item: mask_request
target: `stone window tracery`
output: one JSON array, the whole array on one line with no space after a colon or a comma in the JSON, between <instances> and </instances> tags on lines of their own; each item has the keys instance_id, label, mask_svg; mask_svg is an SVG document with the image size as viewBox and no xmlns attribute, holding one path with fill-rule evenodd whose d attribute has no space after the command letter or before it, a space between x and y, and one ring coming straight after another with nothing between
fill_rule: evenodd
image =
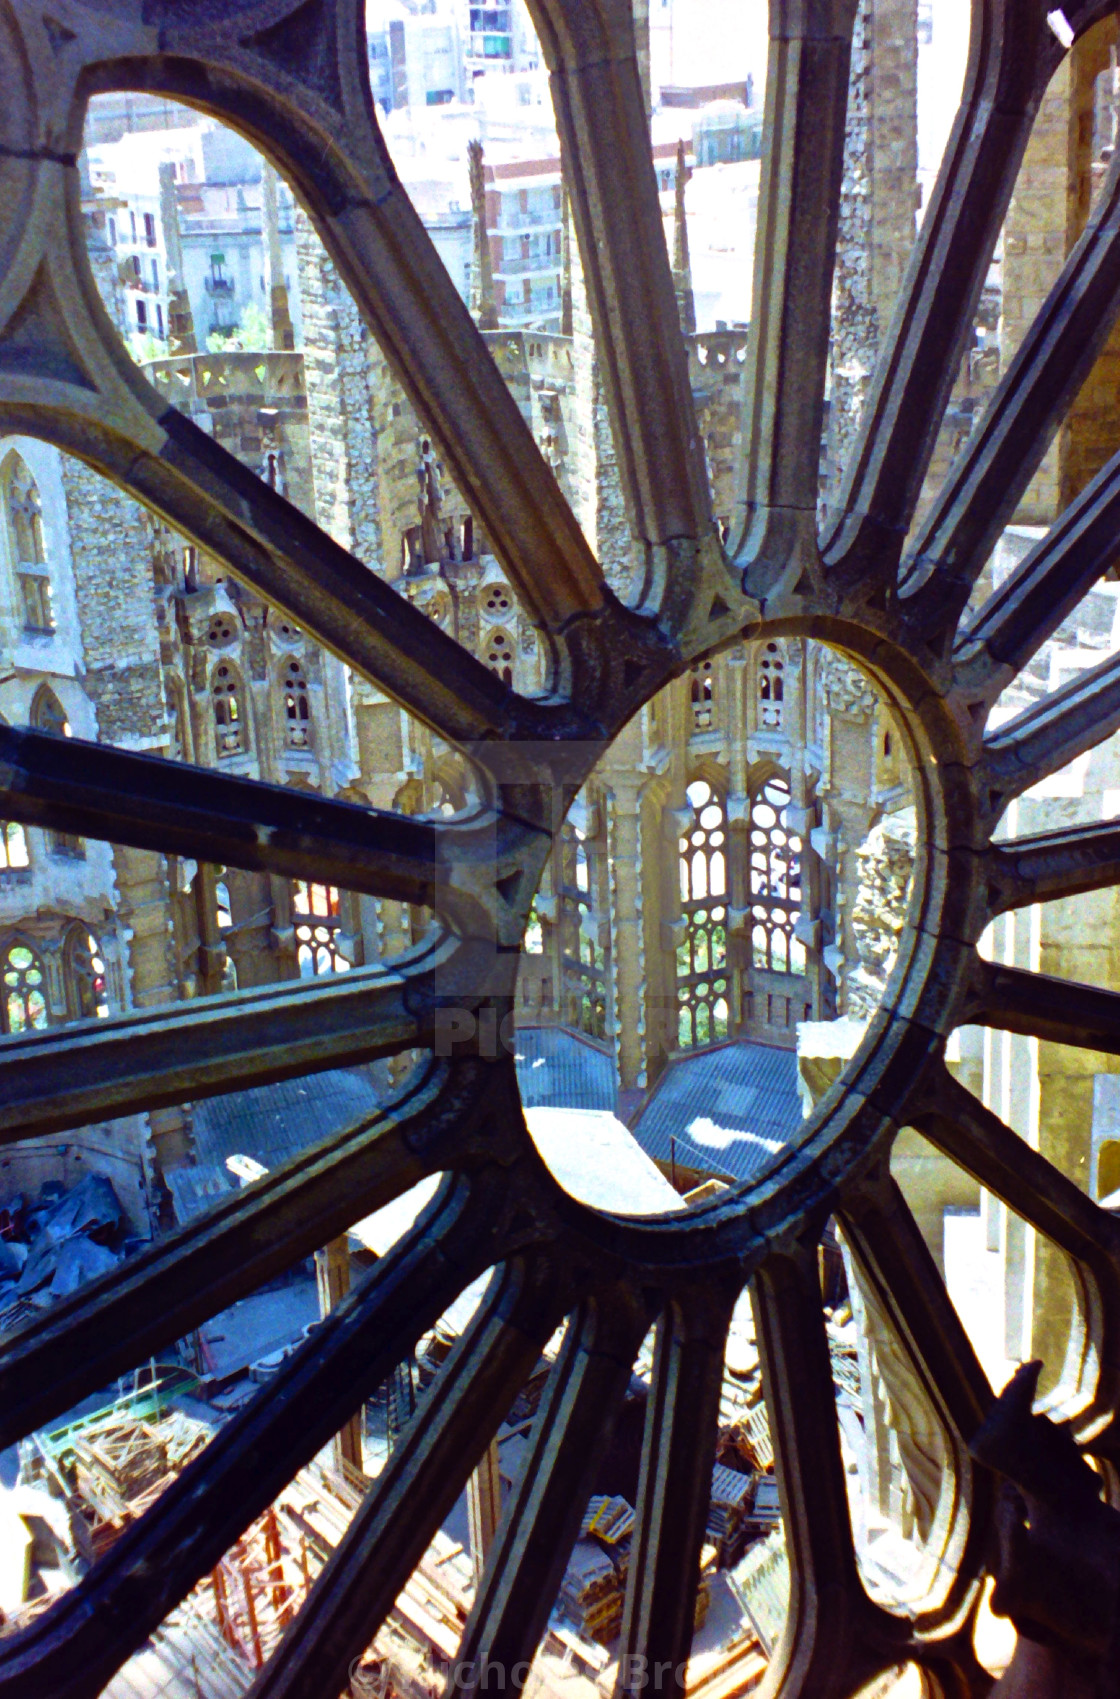
<instances>
[{"instance_id":1,"label":"stone window tracery","mask_svg":"<svg viewBox=\"0 0 1120 1699\"><path fill-rule=\"evenodd\" d=\"M562 1017L566 1023L596 1039L606 1039L608 1029L608 956L600 938L598 920L603 908L604 844L569 817L562 830L559 845L558 908L563 994Z\"/></svg>"},{"instance_id":2,"label":"stone window tracery","mask_svg":"<svg viewBox=\"0 0 1120 1699\"><path fill-rule=\"evenodd\" d=\"M757 678L758 716L760 727L767 729L779 729L783 722L784 686L784 663L778 643L771 642L766 644L759 661Z\"/></svg>"},{"instance_id":3,"label":"stone window tracery","mask_svg":"<svg viewBox=\"0 0 1120 1699\"><path fill-rule=\"evenodd\" d=\"M248 747L240 681L233 667L223 662L214 672L211 690L215 724L217 751L219 757L242 754Z\"/></svg>"},{"instance_id":4,"label":"stone window tracery","mask_svg":"<svg viewBox=\"0 0 1120 1699\"><path fill-rule=\"evenodd\" d=\"M514 654L512 643L508 635L503 631L498 631L492 634L488 642L486 660L489 668L500 677L506 685L512 686Z\"/></svg>"},{"instance_id":5,"label":"stone window tracery","mask_svg":"<svg viewBox=\"0 0 1120 1699\"><path fill-rule=\"evenodd\" d=\"M237 635L237 630L234 618L230 613L222 612L212 618L209 625L207 639L211 646L217 648L225 648L234 642Z\"/></svg>"},{"instance_id":6,"label":"stone window tracery","mask_svg":"<svg viewBox=\"0 0 1120 1699\"><path fill-rule=\"evenodd\" d=\"M20 611L24 629L33 633L49 633L55 630L49 572L42 520L42 506L37 484L22 458L13 452L7 463L4 480L4 496L21 604Z\"/></svg>"},{"instance_id":7,"label":"stone window tracery","mask_svg":"<svg viewBox=\"0 0 1120 1699\"><path fill-rule=\"evenodd\" d=\"M748 884L751 913L751 957L755 968L803 975L806 969L805 946L794 934L801 906L801 839L787 828L786 813L791 799L788 783L777 774L766 780L752 799L750 819L750 859Z\"/></svg>"},{"instance_id":8,"label":"stone window tracery","mask_svg":"<svg viewBox=\"0 0 1120 1699\"><path fill-rule=\"evenodd\" d=\"M341 930L340 897L338 888L295 880L293 887L293 912L297 945L297 958L300 976L306 978L347 971L351 964L338 948L338 936Z\"/></svg>"},{"instance_id":9,"label":"stone window tracery","mask_svg":"<svg viewBox=\"0 0 1120 1699\"><path fill-rule=\"evenodd\" d=\"M727 944L728 861L726 803L706 780L697 780L688 786L686 795L693 814L690 828L680 839L679 864L684 937L677 951L678 1045L682 1050L726 1039L729 1023Z\"/></svg>"},{"instance_id":10,"label":"stone window tracery","mask_svg":"<svg viewBox=\"0 0 1120 1699\"><path fill-rule=\"evenodd\" d=\"M30 867L30 858L25 828L20 823L0 821L0 874L11 872L17 873Z\"/></svg>"},{"instance_id":11,"label":"stone window tracery","mask_svg":"<svg viewBox=\"0 0 1120 1699\"><path fill-rule=\"evenodd\" d=\"M511 611L512 603L510 591L504 583L494 583L487 588L483 603L483 611L492 619L501 619Z\"/></svg>"},{"instance_id":12,"label":"stone window tracery","mask_svg":"<svg viewBox=\"0 0 1120 1699\"><path fill-rule=\"evenodd\" d=\"M107 971L99 940L86 926L80 924L71 928L66 940L64 959L64 970L69 1008L75 1018L107 1018L110 1012L107 994Z\"/></svg>"},{"instance_id":13,"label":"stone window tracery","mask_svg":"<svg viewBox=\"0 0 1120 1699\"><path fill-rule=\"evenodd\" d=\"M0 1006L0 1022L5 1033L13 1035L34 1029L43 1029L51 1025L45 989L45 973L41 959L29 946L17 939L8 943L0 956L0 985L3 991Z\"/></svg>"},{"instance_id":14,"label":"stone window tracery","mask_svg":"<svg viewBox=\"0 0 1120 1699\"><path fill-rule=\"evenodd\" d=\"M290 749L307 750L310 744L310 704L307 680L298 660L292 659L287 664L283 679L283 695L287 744Z\"/></svg>"},{"instance_id":15,"label":"stone window tracery","mask_svg":"<svg viewBox=\"0 0 1120 1699\"><path fill-rule=\"evenodd\" d=\"M693 725L695 730L709 730L713 722L713 701L714 681L713 662L709 659L700 663L691 670L690 691Z\"/></svg>"}]
</instances>

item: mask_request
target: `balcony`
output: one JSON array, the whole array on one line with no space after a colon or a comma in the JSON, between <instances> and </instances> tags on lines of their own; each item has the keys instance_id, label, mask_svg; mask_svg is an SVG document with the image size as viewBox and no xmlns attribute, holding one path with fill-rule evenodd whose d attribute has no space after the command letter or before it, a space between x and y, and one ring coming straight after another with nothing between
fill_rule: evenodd
<instances>
[{"instance_id":1,"label":"balcony","mask_svg":"<svg viewBox=\"0 0 1120 1699\"><path fill-rule=\"evenodd\" d=\"M561 258L558 254L515 256L504 258L494 266L494 278L543 274L559 277L561 269Z\"/></svg>"},{"instance_id":2,"label":"balcony","mask_svg":"<svg viewBox=\"0 0 1120 1699\"><path fill-rule=\"evenodd\" d=\"M557 208L534 211L508 210L503 207L499 224L487 232L491 235L503 235L524 230L560 230L562 226L561 208Z\"/></svg>"},{"instance_id":3,"label":"balcony","mask_svg":"<svg viewBox=\"0 0 1120 1699\"><path fill-rule=\"evenodd\" d=\"M235 287L233 279L221 277L207 276L204 280L204 287L207 294L227 298L232 297Z\"/></svg>"}]
</instances>

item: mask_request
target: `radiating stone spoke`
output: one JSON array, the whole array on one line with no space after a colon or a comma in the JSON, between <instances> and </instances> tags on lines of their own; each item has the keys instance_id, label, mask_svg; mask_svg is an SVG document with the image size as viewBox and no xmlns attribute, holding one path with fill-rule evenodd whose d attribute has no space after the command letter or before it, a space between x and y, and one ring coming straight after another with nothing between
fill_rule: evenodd
<instances>
[{"instance_id":1,"label":"radiating stone spoke","mask_svg":"<svg viewBox=\"0 0 1120 1699\"><path fill-rule=\"evenodd\" d=\"M877 1667L865 1642L870 1607L859 1582L852 1539L815 1245L804 1245L791 1254L771 1255L753 1278L752 1291L790 1567L790 1598L784 1633L770 1665L771 1691L787 1699L854 1692L860 1674L870 1674Z\"/></svg>"},{"instance_id":2,"label":"radiating stone spoke","mask_svg":"<svg viewBox=\"0 0 1120 1699\"><path fill-rule=\"evenodd\" d=\"M944 1070L930 1084L913 1111L913 1123L929 1141L1074 1260L1080 1288L1081 1324L1088 1339L1082 1350L1083 1362L1096 1370L1096 1385L1090 1401L1078 1412L1081 1423L1098 1429L1092 1448L1115 1452L1116 1411L1120 1405L1120 1223ZM1110 1418L1110 1438L1104 1441L1099 1431L1104 1417Z\"/></svg>"},{"instance_id":3,"label":"radiating stone spoke","mask_svg":"<svg viewBox=\"0 0 1120 1699\"><path fill-rule=\"evenodd\" d=\"M362 969L312 982L297 981L244 993L207 998L5 1039L0 1046L0 1142L11 1141L156 1107L224 1093L324 1068L348 1065L424 1045L431 1036L433 1014L422 993L427 973L416 966L408 976L379 969ZM480 963L478 975L459 1000L469 1007L488 990L486 966ZM424 965L451 967L456 948L448 940ZM409 985L413 984L417 1008L410 1006Z\"/></svg>"},{"instance_id":4,"label":"radiating stone spoke","mask_svg":"<svg viewBox=\"0 0 1120 1699\"><path fill-rule=\"evenodd\" d=\"M977 959L974 986L967 1017L970 1022L1059 1043L1120 1054L1120 992Z\"/></svg>"},{"instance_id":5,"label":"radiating stone spoke","mask_svg":"<svg viewBox=\"0 0 1120 1699\"><path fill-rule=\"evenodd\" d=\"M477 1672L495 1664L510 1673L520 1663L527 1668L542 1634L624 1395L648 1319L625 1290L611 1290L577 1310L570 1320L560 1352L550 1376L512 1496L506 1506L461 1643L458 1687L464 1694L479 1691ZM510 1674L506 1691L518 1686Z\"/></svg>"},{"instance_id":6,"label":"radiating stone spoke","mask_svg":"<svg viewBox=\"0 0 1120 1699\"><path fill-rule=\"evenodd\" d=\"M494 1200L478 1211L464 1184L451 1189L433 1209L320 1324L315 1333L284 1365L264 1393L226 1424L140 1520L126 1530L89 1574L19 1636L0 1641L0 1694L5 1699L93 1699L107 1680L285 1485L345 1423L471 1279L508 1250L500 1235L503 1213Z\"/></svg>"},{"instance_id":7,"label":"radiating stone spoke","mask_svg":"<svg viewBox=\"0 0 1120 1699\"><path fill-rule=\"evenodd\" d=\"M446 1064L431 1067L396 1105L368 1116L231 1196L63 1302L0 1345L0 1444L10 1444L64 1412L146 1358L157 1355L205 1321L343 1232L360 1216L382 1206L454 1155L465 1161L471 1147L460 1130L485 1090L479 1064L458 1064L449 1075ZM417 1157L413 1145L423 1145L425 1158Z\"/></svg>"},{"instance_id":8,"label":"radiating stone spoke","mask_svg":"<svg viewBox=\"0 0 1120 1699\"><path fill-rule=\"evenodd\" d=\"M1120 824L1113 820L1107 820L999 843L989 850L990 903L993 914L1120 884Z\"/></svg>"},{"instance_id":9,"label":"radiating stone spoke","mask_svg":"<svg viewBox=\"0 0 1120 1699\"><path fill-rule=\"evenodd\" d=\"M303 792L85 742L0 726L0 818L222 865L274 873L433 908L462 929L487 934L494 927L484 899L485 889L518 871L528 841L539 851L540 835L490 812L480 813L476 821L453 825L367 809Z\"/></svg>"},{"instance_id":10,"label":"radiating stone spoke","mask_svg":"<svg viewBox=\"0 0 1120 1699\"><path fill-rule=\"evenodd\" d=\"M1020 344L1002 381L928 514L902 572L904 602L919 627L946 628L954 624L1003 527L1008 523L1053 434L1106 341L1120 305L1120 163L1110 173L1086 229Z\"/></svg>"},{"instance_id":11,"label":"radiating stone spoke","mask_svg":"<svg viewBox=\"0 0 1120 1699\"><path fill-rule=\"evenodd\" d=\"M632 1537L616 1697L639 1691L659 1665L664 1678L659 1689L673 1699L682 1694L692 1638L701 1549L709 1505L727 1329L737 1293L715 1283L691 1290L671 1305L659 1320L647 1411L638 1496L637 1523Z\"/></svg>"},{"instance_id":12,"label":"radiating stone spoke","mask_svg":"<svg viewBox=\"0 0 1120 1699\"><path fill-rule=\"evenodd\" d=\"M1005 676L1026 665L1092 587L1115 562L1120 544L1120 455L1114 456L989 599L957 641L959 663L966 677Z\"/></svg>"},{"instance_id":13,"label":"radiating stone spoke","mask_svg":"<svg viewBox=\"0 0 1120 1699\"><path fill-rule=\"evenodd\" d=\"M1038 7L1025 0L973 0L971 55L961 104L883 350L825 545L827 561L850 577L886 560L897 562L914 513L1042 91L1061 53Z\"/></svg>"},{"instance_id":14,"label":"radiating stone spoke","mask_svg":"<svg viewBox=\"0 0 1120 1699\"><path fill-rule=\"evenodd\" d=\"M514 1262L495 1280L478 1314L448 1359L279 1646L253 1688L253 1699L299 1699L318 1694L331 1699L345 1688L349 1665L367 1648L437 1528L451 1510L484 1449L538 1361L539 1354L562 1315L561 1286L555 1268L538 1261Z\"/></svg>"},{"instance_id":15,"label":"radiating stone spoke","mask_svg":"<svg viewBox=\"0 0 1120 1699\"><path fill-rule=\"evenodd\" d=\"M1076 674L1069 682L999 728L983 745L989 785L1006 802L1105 740L1120 727L1120 658L1114 655L1090 670Z\"/></svg>"},{"instance_id":16,"label":"radiating stone spoke","mask_svg":"<svg viewBox=\"0 0 1120 1699\"><path fill-rule=\"evenodd\" d=\"M856 6L849 0L809 6L782 0L772 6L766 92L767 149L764 153L752 295L749 410L744 426L748 489L747 531L738 551L749 585L763 594L796 551L795 573L815 554L820 438L829 343L830 305L842 168L852 35Z\"/></svg>"},{"instance_id":17,"label":"radiating stone spoke","mask_svg":"<svg viewBox=\"0 0 1120 1699\"><path fill-rule=\"evenodd\" d=\"M695 579L697 545L713 542L710 495L693 406L679 313L667 256L644 97L637 61L631 6L624 0L574 8L560 0L534 0L532 8L548 66L588 299L613 427L620 477L637 535L646 550L653 599L680 604L682 586L656 582L665 572ZM674 557L659 564L656 553L668 548ZM639 418L644 424L639 432L629 427Z\"/></svg>"}]
</instances>

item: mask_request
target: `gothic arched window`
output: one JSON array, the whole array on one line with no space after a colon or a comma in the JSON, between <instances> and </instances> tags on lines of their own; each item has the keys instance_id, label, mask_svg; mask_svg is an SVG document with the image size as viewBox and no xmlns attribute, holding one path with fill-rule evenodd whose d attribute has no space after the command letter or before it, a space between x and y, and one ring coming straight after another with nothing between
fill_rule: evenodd
<instances>
[{"instance_id":1,"label":"gothic arched window","mask_svg":"<svg viewBox=\"0 0 1120 1699\"><path fill-rule=\"evenodd\" d=\"M20 823L0 821L0 874L20 871L29 867L30 859L25 829Z\"/></svg>"},{"instance_id":2,"label":"gothic arched window","mask_svg":"<svg viewBox=\"0 0 1120 1699\"><path fill-rule=\"evenodd\" d=\"M35 480L21 457L13 452L6 462L3 477L4 501L20 595L23 626L29 632L52 632L54 628L50 580L43 530L41 501Z\"/></svg>"},{"instance_id":3,"label":"gothic arched window","mask_svg":"<svg viewBox=\"0 0 1120 1699\"><path fill-rule=\"evenodd\" d=\"M499 676L506 685L512 686L514 655L511 639L504 631L496 631L488 638L486 660L488 667Z\"/></svg>"},{"instance_id":4,"label":"gothic arched window","mask_svg":"<svg viewBox=\"0 0 1120 1699\"><path fill-rule=\"evenodd\" d=\"M71 729L67 714L58 698L49 687L43 685L37 693L32 704L30 722L32 728L51 736L71 737ZM74 834L50 830L47 834L48 844L52 854L80 859L85 857L84 841Z\"/></svg>"},{"instance_id":5,"label":"gothic arched window","mask_svg":"<svg viewBox=\"0 0 1120 1699\"><path fill-rule=\"evenodd\" d=\"M309 748L310 705L307 681L299 660L293 659L286 664L282 686L286 728L287 747L301 750Z\"/></svg>"},{"instance_id":6,"label":"gothic arched window","mask_svg":"<svg viewBox=\"0 0 1120 1699\"><path fill-rule=\"evenodd\" d=\"M677 951L678 1045L683 1049L723 1040L728 1034L727 904L728 900L727 825L725 803L707 782L699 779L688 786L686 794L692 811L692 824L680 840L679 857L682 914L685 922L685 935Z\"/></svg>"},{"instance_id":7,"label":"gothic arched window","mask_svg":"<svg viewBox=\"0 0 1120 1699\"><path fill-rule=\"evenodd\" d=\"M220 757L243 753L248 748L241 684L235 669L229 663L223 663L214 670L211 689L215 726L217 752Z\"/></svg>"},{"instance_id":8,"label":"gothic arched window","mask_svg":"<svg viewBox=\"0 0 1120 1699\"><path fill-rule=\"evenodd\" d=\"M767 780L752 799L750 821L749 897L751 909L752 962L756 968L803 974L806 966L804 945L793 934L801 905L801 839L787 829L786 812L791 798L788 783L777 774Z\"/></svg>"},{"instance_id":9,"label":"gothic arched window","mask_svg":"<svg viewBox=\"0 0 1120 1699\"><path fill-rule=\"evenodd\" d=\"M776 729L781 727L783 719L784 685L784 664L778 644L770 641L765 647L759 660L757 677L758 719L761 728Z\"/></svg>"},{"instance_id":10,"label":"gothic arched window","mask_svg":"<svg viewBox=\"0 0 1120 1699\"><path fill-rule=\"evenodd\" d=\"M97 936L83 925L75 925L67 935L64 958L64 968L68 1003L74 1018L107 1018L109 1014L106 966Z\"/></svg>"},{"instance_id":11,"label":"gothic arched window","mask_svg":"<svg viewBox=\"0 0 1120 1699\"><path fill-rule=\"evenodd\" d=\"M18 940L9 943L0 953L0 1022L5 1033L18 1034L28 1030L46 1028L50 1023L45 987L45 974L41 960L29 946Z\"/></svg>"},{"instance_id":12,"label":"gothic arched window","mask_svg":"<svg viewBox=\"0 0 1120 1699\"><path fill-rule=\"evenodd\" d=\"M341 930L340 897L337 887L295 880L293 887L293 913L300 976L306 978L347 971L352 965L337 947L338 935Z\"/></svg>"},{"instance_id":13,"label":"gothic arched window","mask_svg":"<svg viewBox=\"0 0 1120 1699\"><path fill-rule=\"evenodd\" d=\"M690 683L690 694L694 729L699 730L709 729L713 721L713 690L714 678L712 661L708 659L700 663L692 669Z\"/></svg>"}]
</instances>

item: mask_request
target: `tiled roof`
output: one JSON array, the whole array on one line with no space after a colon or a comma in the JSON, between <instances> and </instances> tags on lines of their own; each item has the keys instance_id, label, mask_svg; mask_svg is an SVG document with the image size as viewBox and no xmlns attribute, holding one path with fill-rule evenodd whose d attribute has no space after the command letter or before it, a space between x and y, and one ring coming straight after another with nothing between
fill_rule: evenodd
<instances>
[{"instance_id":1,"label":"tiled roof","mask_svg":"<svg viewBox=\"0 0 1120 1699\"><path fill-rule=\"evenodd\" d=\"M223 1165L229 1155L247 1155L270 1169L375 1110L380 1100L367 1076L357 1069L340 1069L314 1074L201 1101L194 1106L194 1131L199 1163Z\"/></svg>"},{"instance_id":2,"label":"tiled roof","mask_svg":"<svg viewBox=\"0 0 1120 1699\"><path fill-rule=\"evenodd\" d=\"M526 1107L554 1107L615 1111L617 1083L612 1056L568 1030L556 1027L526 1027L518 1030L516 1036L516 1069L522 1100Z\"/></svg>"},{"instance_id":3,"label":"tiled roof","mask_svg":"<svg viewBox=\"0 0 1120 1699\"><path fill-rule=\"evenodd\" d=\"M735 1181L757 1176L798 1132L804 1119L797 1087L797 1064L795 1052L752 1043L734 1043L671 1061L631 1129L648 1155L665 1165L674 1159L684 1167Z\"/></svg>"}]
</instances>

